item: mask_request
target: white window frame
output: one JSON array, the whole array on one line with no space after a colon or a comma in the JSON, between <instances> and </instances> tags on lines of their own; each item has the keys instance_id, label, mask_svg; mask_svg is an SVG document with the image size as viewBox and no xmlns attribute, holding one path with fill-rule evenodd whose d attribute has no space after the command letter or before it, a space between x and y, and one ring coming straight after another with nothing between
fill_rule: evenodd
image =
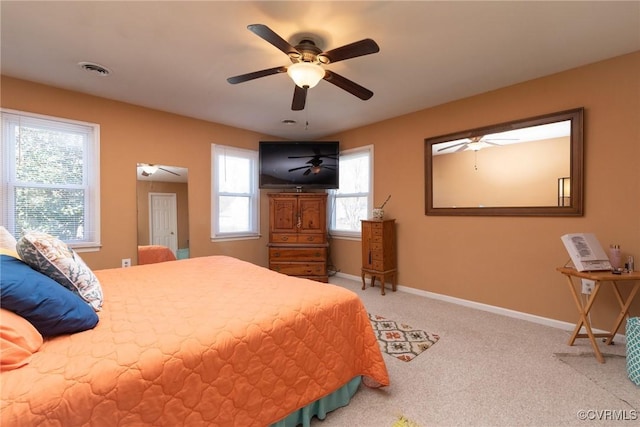
<instances>
[{"instance_id":1,"label":"white window frame","mask_svg":"<svg viewBox=\"0 0 640 427\"><path fill-rule=\"evenodd\" d=\"M335 224L336 220L335 213L335 209L336 199L342 197L367 196L367 213L371 212L373 207L374 159L374 145L368 145L361 147L345 150L340 152L340 160L339 167L342 167L342 160L353 155L360 155L367 152L369 159L369 187L367 192L353 193L340 193L339 190L329 190L329 197L328 211L329 221L329 231L332 237L350 240L360 240L361 236L361 228L357 231L335 230ZM344 176L341 170L338 176Z\"/></svg>"},{"instance_id":2,"label":"white window frame","mask_svg":"<svg viewBox=\"0 0 640 427\"><path fill-rule=\"evenodd\" d=\"M211 186L212 190L211 207L211 241L232 240L256 239L260 237L260 231L259 227L260 221L260 193L258 185L258 151L217 144L212 144L211 153ZM219 168L219 164L223 161L226 155L231 155L249 159L252 163L250 182L251 188L249 193L228 193L220 191L216 174ZM250 230L241 232L225 232L220 230L218 210L219 200L222 196L248 197L250 200L249 204Z\"/></svg>"},{"instance_id":3,"label":"white window frame","mask_svg":"<svg viewBox=\"0 0 640 427\"><path fill-rule=\"evenodd\" d=\"M99 251L101 244L100 232L101 228L100 217L100 125L92 123L9 109L0 109L2 127L0 147L0 174L2 182L0 190L0 199L3 207L0 211L0 222L9 230L15 230L14 205L14 187L21 184L30 184L17 182L15 175L15 146L12 142L15 138L14 130L16 125L30 122L38 126L51 128L57 130L66 130L85 133L87 137L85 152L83 177L84 181L81 187L85 190L84 239L67 241L70 247L79 252ZM13 236L18 239L22 236Z\"/></svg>"}]
</instances>

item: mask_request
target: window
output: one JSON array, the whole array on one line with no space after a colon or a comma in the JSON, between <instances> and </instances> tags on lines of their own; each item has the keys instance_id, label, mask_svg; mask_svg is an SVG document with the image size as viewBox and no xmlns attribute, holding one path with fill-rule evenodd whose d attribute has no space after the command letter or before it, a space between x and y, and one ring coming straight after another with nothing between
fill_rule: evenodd
<instances>
[{"instance_id":1,"label":"window","mask_svg":"<svg viewBox=\"0 0 640 427\"><path fill-rule=\"evenodd\" d=\"M64 241L76 249L97 250L100 245L99 172L99 125L2 109L1 171L2 181L1 195L2 205L2 223L17 239L30 229L47 233Z\"/></svg>"},{"instance_id":2,"label":"window","mask_svg":"<svg viewBox=\"0 0 640 427\"><path fill-rule=\"evenodd\" d=\"M258 152L232 147L213 144L212 152L212 239L224 239L255 238L259 237L259 201L258 178Z\"/></svg>"},{"instance_id":3,"label":"window","mask_svg":"<svg viewBox=\"0 0 640 427\"><path fill-rule=\"evenodd\" d=\"M330 230L334 236L359 237L361 230L360 220L368 217L372 209L373 179L373 145L341 152L339 164L339 189L330 191Z\"/></svg>"}]
</instances>

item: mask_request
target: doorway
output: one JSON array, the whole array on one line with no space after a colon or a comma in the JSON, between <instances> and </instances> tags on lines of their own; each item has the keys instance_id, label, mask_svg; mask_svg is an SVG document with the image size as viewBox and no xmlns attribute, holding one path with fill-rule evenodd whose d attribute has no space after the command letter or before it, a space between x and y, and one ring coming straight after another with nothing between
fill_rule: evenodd
<instances>
[{"instance_id":1,"label":"doorway","mask_svg":"<svg viewBox=\"0 0 640 427\"><path fill-rule=\"evenodd\" d=\"M175 193L149 193L149 228L150 244L155 245L162 245L170 248L172 252L176 255L178 250L177 233L178 224L177 223L177 199Z\"/></svg>"}]
</instances>

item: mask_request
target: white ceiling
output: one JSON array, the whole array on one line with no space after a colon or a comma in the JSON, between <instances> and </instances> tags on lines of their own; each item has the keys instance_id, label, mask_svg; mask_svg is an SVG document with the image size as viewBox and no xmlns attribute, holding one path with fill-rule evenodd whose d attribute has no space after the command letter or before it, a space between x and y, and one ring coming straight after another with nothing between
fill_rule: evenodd
<instances>
[{"instance_id":1,"label":"white ceiling","mask_svg":"<svg viewBox=\"0 0 640 427\"><path fill-rule=\"evenodd\" d=\"M1 67L2 74L246 129L281 138L309 140L612 57L640 50L640 1L499 2L363 1L336 2L216 1L175 2L159 1L117 1L43 2L1 0L0 4L1 24ZM361 100L323 80L309 92L305 111L290 111L294 85L286 74L273 75L236 85L227 84L226 77L291 64L286 55L245 28L254 23L265 24L290 43L297 44L301 33L312 33L324 42L323 51L366 38L373 38L381 48L379 53L329 64L327 68L375 92L370 101ZM106 78L84 71L77 64L85 60L107 66L113 72ZM297 120L295 126L281 123L285 119Z\"/></svg>"},{"instance_id":2,"label":"white ceiling","mask_svg":"<svg viewBox=\"0 0 640 427\"><path fill-rule=\"evenodd\" d=\"M137 180L144 181L172 182L177 183L188 183L188 169L186 168L166 165L156 165L158 168L155 172L150 175L143 175L143 164L137 164Z\"/></svg>"}]
</instances>

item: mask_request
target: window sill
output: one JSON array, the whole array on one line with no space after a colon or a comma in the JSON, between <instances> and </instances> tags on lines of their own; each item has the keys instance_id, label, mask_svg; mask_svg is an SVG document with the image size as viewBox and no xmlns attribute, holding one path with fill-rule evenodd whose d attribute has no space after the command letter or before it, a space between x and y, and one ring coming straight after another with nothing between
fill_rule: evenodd
<instances>
[{"instance_id":1,"label":"window sill","mask_svg":"<svg viewBox=\"0 0 640 427\"><path fill-rule=\"evenodd\" d=\"M211 237L211 242L236 241L237 240L254 240L258 239L262 237L260 234L248 234L246 235L233 235L223 236Z\"/></svg>"},{"instance_id":2,"label":"window sill","mask_svg":"<svg viewBox=\"0 0 640 427\"><path fill-rule=\"evenodd\" d=\"M74 244L72 243L68 243L68 246L78 253L89 252L97 252L101 250L101 244L97 243L78 243Z\"/></svg>"},{"instance_id":3,"label":"window sill","mask_svg":"<svg viewBox=\"0 0 640 427\"><path fill-rule=\"evenodd\" d=\"M333 239L349 240L356 241L360 241L361 239L361 232L357 232L337 231L329 231L330 237Z\"/></svg>"}]
</instances>

